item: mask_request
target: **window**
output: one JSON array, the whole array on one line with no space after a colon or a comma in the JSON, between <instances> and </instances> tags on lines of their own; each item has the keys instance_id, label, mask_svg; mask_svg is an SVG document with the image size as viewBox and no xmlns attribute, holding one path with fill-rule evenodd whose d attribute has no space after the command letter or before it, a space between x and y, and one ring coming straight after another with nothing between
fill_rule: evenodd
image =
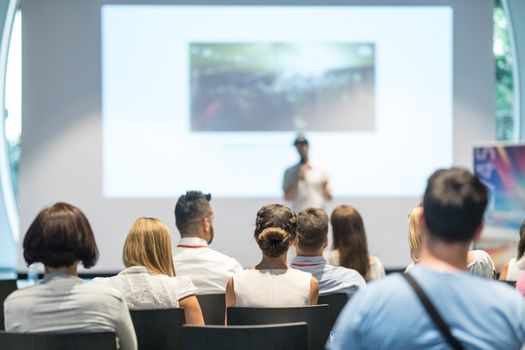
<instances>
[{"instance_id":1,"label":"window","mask_svg":"<svg viewBox=\"0 0 525 350\"><path fill-rule=\"evenodd\" d=\"M514 110L515 97L514 92L513 61L508 23L504 8L501 1L497 1L493 16L494 28L493 50L495 58L496 70L496 108L495 112L496 120L496 139L499 141L515 141L517 138L517 125Z\"/></svg>"},{"instance_id":2,"label":"window","mask_svg":"<svg viewBox=\"0 0 525 350\"><path fill-rule=\"evenodd\" d=\"M7 63L7 67L5 89L5 106L6 110L5 129L11 174L15 196L18 198L18 181L20 153L21 119L21 66L22 62L21 51L21 14L18 10L14 19L11 36Z\"/></svg>"}]
</instances>

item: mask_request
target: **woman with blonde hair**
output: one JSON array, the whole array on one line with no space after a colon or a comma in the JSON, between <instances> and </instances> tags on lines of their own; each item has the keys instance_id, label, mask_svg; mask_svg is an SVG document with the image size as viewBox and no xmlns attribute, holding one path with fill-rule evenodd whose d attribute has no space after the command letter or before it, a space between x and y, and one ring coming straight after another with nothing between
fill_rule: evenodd
<instances>
[{"instance_id":1,"label":"woman with blonde hair","mask_svg":"<svg viewBox=\"0 0 525 350\"><path fill-rule=\"evenodd\" d=\"M361 216L355 208L349 205L342 205L335 208L331 215L330 220L332 225L333 243L333 249L325 254L328 263L337 266L341 266L356 270L368 281L378 279L385 276L385 271L379 258L369 254L364 224Z\"/></svg>"},{"instance_id":2,"label":"woman with blonde hair","mask_svg":"<svg viewBox=\"0 0 525 350\"><path fill-rule=\"evenodd\" d=\"M173 263L170 233L166 225L158 219L142 217L134 222L126 238L123 250L123 262L126 268L117 275L109 278L95 278L93 282L111 286L119 290L130 309L150 309L184 307L186 323L204 325L202 313L196 295L197 289L188 277L176 277Z\"/></svg>"},{"instance_id":3,"label":"woman with blonde hair","mask_svg":"<svg viewBox=\"0 0 525 350\"><path fill-rule=\"evenodd\" d=\"M297 233L297 217L294 211L287 207L279 204L271 204L262 207L257 214L254 237L262 253L262 261L253 268L236 273L227 281L226 292L226 306L259 307L291 307L317 304L319 285L316 279L309 273L291 268L287 263L287 251L295 241Z\"/></svg>"},{"instance_id":4,"label":"woman with blonde hair","mask_svg":"<svg viewBox=\"0 0 525 350\"><path fill-rule=\"evenodd\" d=\"M419 222L423 213L422 203L413 208L409 215L409 231L408 238L409 244L410 254L412 261L405 269L405 274L412 269L418 261L421 251L421 235L420 226Z\"/></svg>"}]
</instances>

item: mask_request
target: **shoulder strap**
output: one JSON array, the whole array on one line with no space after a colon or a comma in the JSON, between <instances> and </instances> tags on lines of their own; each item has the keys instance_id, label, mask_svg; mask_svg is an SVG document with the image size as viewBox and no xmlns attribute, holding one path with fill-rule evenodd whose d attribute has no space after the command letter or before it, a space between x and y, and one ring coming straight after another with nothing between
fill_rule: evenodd
<instances>
[{"instance_id":1,"label":"shoulder strap","mask_svg":"<svg viewBox=\"0 0 525 350\"><path fill-rule=\"evenodd\" d=\"M420 301L425 308L428 314L431 318L434 323L442 334L451 347L456 350L463 350L465 349L455 337L454 337L450 331L450 329L432 303L425 293L423 291L419 285L411 275L407 273L408 274L402 274L404 278L416 293Z\"/></svg>"}]
</instances>

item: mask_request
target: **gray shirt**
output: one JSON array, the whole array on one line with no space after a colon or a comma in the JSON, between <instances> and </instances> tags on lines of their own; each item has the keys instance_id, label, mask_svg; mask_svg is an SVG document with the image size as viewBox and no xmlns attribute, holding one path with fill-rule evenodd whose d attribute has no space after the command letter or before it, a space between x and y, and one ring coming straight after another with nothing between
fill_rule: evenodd
<instances>
[{"instance_id":1,"label":"gray shirt","mask_svg":"<svg viewBox=\"0 0 525 350\"><path fill-rule=\"evenodd\" d=\"M39 284L13 292L4 302L5 325L6 331L15 332L40 332L63 333L115 332L122 350L137 350L137 340L128 308L117 290L109 287L88 283L77 277L62 273L51 273L46 275Z\"/></svg>"}]
</instances>

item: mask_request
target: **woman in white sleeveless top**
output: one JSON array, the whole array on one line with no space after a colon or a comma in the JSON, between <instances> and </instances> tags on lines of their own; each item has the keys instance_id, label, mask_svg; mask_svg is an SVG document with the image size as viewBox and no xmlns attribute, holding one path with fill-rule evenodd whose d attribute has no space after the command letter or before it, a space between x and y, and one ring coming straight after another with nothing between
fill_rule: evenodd
<instances>
[{"instance_id":1,"label":"woman in white sleeveless top","mask_svg":"<svg viewBox=\"0 0 525 350\"><path fill-rule=\"evenodd\" d=\"M522 272L525 272L525 222L524 220L520 227L520 240L518 244L518 253L516 258L512 258L509 262L505 264L501 272L499 280L517 281L519 278Z\"/></svg>"},{"instance_id":2,"label":"woman in white sleeveless top","mask_svg":"<svg viewBox=\"0 0 525 350\"><path fill-rule=\"evenodd\" d=\"M272 204L261 207L257 215L254 237L262 252L263 256L261 262L253 268L234 274L228 281L226 289L226 306L263 307L287 307L313 305L317 303L319 288L318 282L311 274L290 268L286 263L287 251L296 239L297 217L293 210L279 204Z\"/></svg>"}]
</instances>

